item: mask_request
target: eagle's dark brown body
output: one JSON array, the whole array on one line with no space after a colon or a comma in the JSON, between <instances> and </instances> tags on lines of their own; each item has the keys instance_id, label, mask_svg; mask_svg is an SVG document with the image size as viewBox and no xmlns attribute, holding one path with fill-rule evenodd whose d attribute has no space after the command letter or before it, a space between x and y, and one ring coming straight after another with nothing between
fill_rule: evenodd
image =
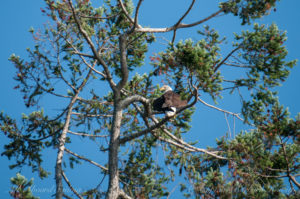
<instances>
[{"instance_id":1,"label":"eagle's dark brown body","mask_svg":"<svg viewBox=\"0 0 300 199\"><path fill-rule=\"evenodd\" d=\"M176 112L177 107L178 108L185 107L183 106L187 105L187 101L185 100L181 100L181 99L180 95L176 93L171 90L165 92L162 96L154 100L153 105L153 109L157 111L167 112L168 111L174 111L174 107Z\"/></svg>"}]
</instances>

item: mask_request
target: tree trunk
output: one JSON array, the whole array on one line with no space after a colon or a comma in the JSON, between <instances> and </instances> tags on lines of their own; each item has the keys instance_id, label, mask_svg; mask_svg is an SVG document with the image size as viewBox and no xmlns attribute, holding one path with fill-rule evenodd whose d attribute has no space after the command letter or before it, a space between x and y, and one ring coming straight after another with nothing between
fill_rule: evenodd
<instances>
[{"instance_id":1,"label":"tree trunk","mask_svg":"<svg viewBox=\"0 0 300 199\"><path fill-rule=\"evenodd\" d=\"M119 195L119 181L118 160L119 140L120 134L120 130L122 118L122 110L118 102L117 103L115 99L116 105L115 103L115 108L113 118L111 134L109 148L109 185L108 190L106 195L106 199L117 199Z\"/></svg>"},{"instance_id":2,"label":"tree trunk","mask_svg":"<svg viewBox=\"0 0 300 199\"><path fill-rule=\"evenodd\" d=\"M70 107L68 111L64 127L61 135L59 139L59 145L57 157L55 170L56 188L56 199L61 199L63 198L63 194L62 175L62 163L63 155L65 147L65 142L67 134L67 132L69 128L71 113L72 109L72 105L70 105ZM73 104L72 102L71 104Z\"/></svg>"}]
</instances>

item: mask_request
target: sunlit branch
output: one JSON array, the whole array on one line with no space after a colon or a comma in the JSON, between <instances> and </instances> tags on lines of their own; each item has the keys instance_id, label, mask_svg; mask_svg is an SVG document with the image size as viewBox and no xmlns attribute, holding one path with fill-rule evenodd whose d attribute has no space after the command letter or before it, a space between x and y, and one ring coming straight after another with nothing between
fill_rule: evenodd
<instances>
[{"instance_id":1,"label":"sunlit branch","mask_svg":"<svg viewBox=\"0 0 300 199\"><path fill-rule=\"evenodd\" d=\"M196 26L209 20L214 17L215 17L222 12L224 11L222 9L205 18L196 22L189 24L182 24L182 23L177 25L177 26L174 25L170 27L164 28L143 28L143 27L135 29L137 30L135 31L140 32L157 33L161 33L168 32L172 31L176 29L176 30L184 28L189 28L195 26Z\"/></svg>"},{"instance_id":2,"label":"sunlit branch","mask_svg":"<svg viewBox=\"0 0 300 199\"><path fill-rule=\"evenodd\" d=\"M243 68L251 68L253 67L245 65L241 65L230 63L222 63L225 65L234 67Z\"/></svg>"},{"instance_id":3,"label":"sunlit branch","mask_svg":"<svg viewBox=\"0 0 300 199\"><path fill-rule=\"evenodd\" d=\"M119 196L121 196L121 198L128 199L133 199L131 197L126 194L123 190L120 190L119 192Z\"/></svg>"},{"instance_id":4,"label":"sunlit branch","mask_svg":"<svg viewBox=\"0 0 300 199\"><path fill-rule=\"evenodd\" d=\"M150 101L150 100L142 96L138 95L135 95L127 97L123 100L122 99L121 106L123 109L127 107L129 105L135 102L140 102L144 104L145 105L149 105Z\"/></svg>"},{"instance_id":5,"label":"sunlit branch","mask_svg":"<svg viewBox=\"0 0 300 199\"><path fill-rule=\"evenodd\" d=\"M200 149L200 148L193 149L177 142L175 142L169 139L161 137L162 136L158 136L158 140L159 139L163 141L173 145L187 151L192 152L201 152L214 157L219 159L223 159L224 160L228 158L226 158L215 154L215 152L211 152L204 149Z\"/></svg>"},{"instance_id":6,"label":"sunlit branch","mask_svg":"<svg viewBox=\"0 0 300 199\"><path fill-rule=\"evenodd\" d=\"M56 188L56 198L58 199L62 198L63 191L62 178L62 163L63 155L65 148L65 143L67 132L69 128L71 118L71 114L73 107L73 106L77 99L78 93L72 98L72 99L68 106L68 108L67 113L62 132L59 138L59 144L57 157L55 170Z\"/></svg>"}]
</instances>

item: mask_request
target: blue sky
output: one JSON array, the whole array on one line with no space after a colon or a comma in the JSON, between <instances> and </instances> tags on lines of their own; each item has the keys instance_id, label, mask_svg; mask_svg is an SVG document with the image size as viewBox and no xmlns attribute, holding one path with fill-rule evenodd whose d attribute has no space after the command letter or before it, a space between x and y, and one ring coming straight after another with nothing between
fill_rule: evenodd
<instances>
[{"instance_id":1,"label":"blue sky","mask_svg":"<svg viewBox=\"0 0 300 199\"><path fill-rule=\"evenodd\" d=\"M0 88L1 92L0 105L0 110L16 118L20 119L21 113L26 113L30 112L25 108L21 94L12 88L16 86L13 77L15 71L13 65L8 61L8 57L13 53L24 58L26 57L26 48L34 45L32 38L28 31L31 26L37 29L42 27L48 19L42 15L40 8L44 7L43 1L31 0L11 0L2 2L0 16L2 20L1 26L0 37L1 44L0 51ZM298 10L300 6L300 1L280 1L277 6L277 11L255 22L269 24L276 23L281 30L286 30L288 38L286 45L289 52L287 60L300 59L300 47L299 26L300 14ZM223 114L199 104L197 107L202 111L195 115L193 119L191 132L184 138L187 140L200 140L200 146L205 147L214 143L215 139L225 134L227 128L227 124ZM153 27L163 27L173 25L178 17L188 6L187 1L181 0L145 0L141 8L140 24ZM7 166L12 163L5 158L1 156L0 183L0 194L1 198L9 198L8 190L10 186L9 179L19 171L28 178L34 177L35 181L38 186L35 190L35 195L46 197L54 193L52 189L55 186L53 176L43 181L39 180L36 175L31 173L31 169L26 168L11 170ZM287 81L282 86L278 88L280 101L285 107L289 107L290 112L293 117L300 111L300 69L299 64L291 70L291 74ZM207 24L219 31L221 36L225 36L229 39L233 37L233 32L239 32L250 27L240 27L241 21L231 16L226 16L214 19ZM192 22L205 17L217 10L216 3L221 1L206 0L198 2L188 18L184 22ZM240 102L234 97L228 96L223 101L219 101L219 107L232 111L239 111L239 107L235 104ZM178 31L177 39L185 39L190 37L195 40L199 39L199 35L195 34L197 30L202 28L202 25L195 28ZM44 164L54 173L54 166L53 161L56 157L56 152L49 150L44 153L48 155ZM80 151L89 154L101 162L101 158L90 152L97 149L97 146L85 148L80 148ZM87 175L69 175L73 182L82 182L88 180L87 176L91 174ZM150 48L149 56L163 49L164 45L156 45ZM164 42L164 38L171 39L170 34L159 34L158 37L159 44ZM0 143L1 153L4 144L8 141L1 133L0 138ZM77 185L78 189L84 189L88 187L85 184L79 183ZM78 139L74 142L79 145L71 146L75 149L80 146L82 140ZM237 122L236 129L241 129L243 126ZM229 123L233 128L233 120L229 117ZM91 179L90 182L96 184L99 180ZM211 103L213 102L204 96L204 99ZM47 188L48 192L39 188ZM93 172L100 172L91 168ZM90 169L89 167L85 167L86 171ZM138 71L143 72L143 68Z\"/></svg>"}]
</instances>

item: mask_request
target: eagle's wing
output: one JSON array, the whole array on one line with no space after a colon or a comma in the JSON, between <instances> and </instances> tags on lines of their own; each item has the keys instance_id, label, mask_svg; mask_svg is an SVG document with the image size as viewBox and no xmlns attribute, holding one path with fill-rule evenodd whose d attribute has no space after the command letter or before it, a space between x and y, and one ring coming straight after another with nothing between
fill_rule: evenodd
<instances>
[{"instance_id":1,"label":"eagle's wing","mask_svg":"<svg viewBox=\"0 0 300 199\"><path fill-rule=\"evenodd\" d=\"M185 100L181 100L181 96L178 94L172 91L170 91L166 92L163 96L164 98L164 102L162 106L164 108L168 107L172 107L179 108L184 106L187 105L187 101Z\"/></svg>"},{"instance_id":2,"label":"eagle's wing","mask_svg":"<svg viewBox=\"0 0 300 199\"><path fill-rule=\"evenodd\" d=\"M173 100L173 107L179 108L187 105L187 101L186 100L182 100L180 95L176 93L173 93L173 98L172 96Z\"/></svg>"},{"instance_id":3,"label":"eagle's wing","mask_svg":"<svg viewBox=\"0 0 300 199\"><path fill-rule=\"evenodd\" d=\"M163 111L162 107L164 103L164 101L165 101L163 96L162 96L158 98L153 101L153 109L157 111Z\"/></svg>"},{"instance_id":4,"label":"eagle's wing","mask_svg":"<svg viewBox=\"0 0 300 199\"><path fill-rule=\"evenodd\" d=\"M162 106L162 108L173 107L173 93L174 95L173 91L169 91L165 93L162 97L164 98L164 102Z\"/></svg>"}]
</instances>

